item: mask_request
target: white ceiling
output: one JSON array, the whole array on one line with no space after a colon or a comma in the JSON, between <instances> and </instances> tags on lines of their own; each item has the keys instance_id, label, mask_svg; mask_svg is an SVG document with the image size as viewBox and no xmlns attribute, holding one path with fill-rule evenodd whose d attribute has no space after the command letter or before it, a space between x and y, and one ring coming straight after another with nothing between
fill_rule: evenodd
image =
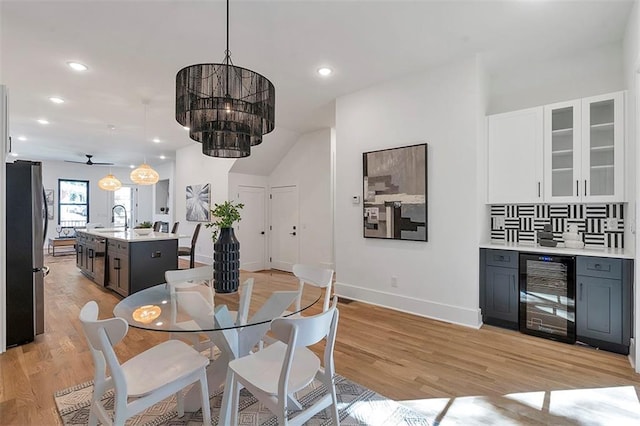
<instances>
[{"instance_id":1,"label":"white ceiling","mask_svg":"<svg viewBox=\"0 0 640 426\"><path fill-rule=\"evenodd\" d=\"M221 1L94 1L0 1L1 70L0 81L10 89L10 125L15 150L25 159L83 160L85 153L95 154L94 161L110 161L124 166L144 160L160 165L160 154L173 159L175 150L193 143L174 119L175 75L182 67L197 63L223 61L225 45L225 3ZM476 53L482 53L489 71L516 62L523 64L555 58L592 47L621 42L632 1L555 1L551 0L469 1L247 1L235 0L231 2L230 47L234 64L265 74L276 86L276 127L286 136L333 125L333 102L336 97L413 72L424 70ZM88 65L90 70L82 74L72 72L64 63L75 59ZM320 65L329 65L336 71L332 77L324 80L315 73ZM264 143L252 150L269 150L269 142L278 137L278 131L265 137ZM66 103L57 106L47 99L54 95L66 98ZM149 100L145 134L143 98ZM44 127L35 121L43 116L52 123ZM157 145L150 140L157 136L163 141ZM27 136L28 141L16 141L19 135ZM107 129L109 124L116 126L114 132Z\"/></svg>"}]
</instances>

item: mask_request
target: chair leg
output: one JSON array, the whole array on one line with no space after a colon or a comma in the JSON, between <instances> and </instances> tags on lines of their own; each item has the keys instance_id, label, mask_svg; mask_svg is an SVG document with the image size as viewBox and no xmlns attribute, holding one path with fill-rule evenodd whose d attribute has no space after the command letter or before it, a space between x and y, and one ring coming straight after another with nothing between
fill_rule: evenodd
<instances>
[{"instance_id":1,"label":"chair leg","mask_svg":"<svg viewBox=\"0 0 640 426\"><path fill-rule=\"evenodd\" d=\"M330 372L325 372L325 384L329 391L331 395L332 400L331 415L333 423L336 426L340 424L339 420L338 403L336 390L334 381L332 376Z\"/></svg>"},{"instance_id":2,"label":"chair leg","mask_svg":"<svg viewBox=\"0 0 640 426\"><path fill-rule=\"evenodd\" d=\"M210 406L208 385L206 373L206 369L202 374L202 375L199 381L200 382L202 403L203 424L208 426L212 424L211 415L211 411Z\"/></svg>"},{"instance_id":3,"label":"chair leg","mask_svg":"<svg viewBox=\"0 0 640 426\"><path fill-rule=\"evenodd\" d=\"M232 411L238 408L233 406L234 398L233 388L235 380L235 375L232 369L228 369L225 383L223 397L220 409L220 416L219 425L229 425L231 424L230 420L232 416Z\"/></svg>"},{"instance_id":4,"label":"chair leg","mask_svg":"<svg viewBox=\"0 0 640 426\"><path fill-rule=\"evenodd\" d=\"M231 389L232 393L232 402L231 407L232 405L231 416L231 425L238 425L239 398L240 388L239 382L235 379L233 383L233 388Z\"/></svg>"},{"instance_id":5,"label":"chair leg","mask_svg":"<svg viewBox=\"0 0 640 426\"><path fill-rule=\"evenodd\" d=\"M94 386L92 398L92 402L90 408L90 413L88 422L89 426L96 426L98 423L98 414L100 401L106 390L106 383L103 381L94 378Z\"/></svg>"},{"instance_id":6,"label":"chair leg","mask_svg":"<svg viewBox=\"0 0 640 426\"><path fill-rule=\"evenodd\" d=\"M184 415L184 397L182 392L181 390L177 392L176 393L177 409L178 417L182 418Z\"/></svg>"}]
</instances>

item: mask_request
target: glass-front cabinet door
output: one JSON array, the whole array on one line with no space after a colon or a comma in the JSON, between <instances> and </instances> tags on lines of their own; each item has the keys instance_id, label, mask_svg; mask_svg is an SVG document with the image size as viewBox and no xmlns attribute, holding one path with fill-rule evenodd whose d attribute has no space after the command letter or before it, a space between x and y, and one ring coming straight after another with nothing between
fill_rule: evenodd
<instances>
[{"instance_id":1,"label":"glass-front cabinet door","mask_svg":"<svg viewBox=\"0 0 640 426\"><path fill-rule=\"evenodd\" d=\"M580 201L579 181L581 180L581 169L582 165L581 154L581 102L577 100L549 105L545 106L544 125L545 129L544 146L544 164L545 200L556 202L575 202Z\"/></svg>"},{"instance_id":2,"label":"glass-front cabinet door","mask_svg":"<svg viewBox=\"0 0 640 426\"><path fill-rule=\"evenodd\" d=\"M544 197L546 202L624 202L624 123L624 92L618 92L568 102L564 102L545 106L544 127L544 178L545 186Z\"/></svg>"},{"instance_id":3,"label":"glass-front cabinet door","mask_svg":"<svg viewBox=\"0 0 640 426\"><path fill-rule=\"evenodd\" d=\"M623 135L623 107L624 97L622 92L582 99L583 144L582 175L582 195L590 201L602 202L613 201L623 201L623 172L624 150Z\"/></svg>"}]
</instances>

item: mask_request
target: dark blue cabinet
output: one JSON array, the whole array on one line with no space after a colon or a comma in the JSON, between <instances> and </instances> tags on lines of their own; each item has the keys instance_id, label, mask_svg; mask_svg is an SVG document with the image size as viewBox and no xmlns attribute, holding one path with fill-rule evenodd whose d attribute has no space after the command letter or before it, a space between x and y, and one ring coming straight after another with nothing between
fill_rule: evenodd
<instances>
[{"instance_id":1,"label":"dark blue cabinet","mask_svg":"<svg viewBox=\"0 0 640 426\"><path fill-rule=\"evenodd\" d=\"M576 286L576 330L577 340L604 349L625 354L629 353L629 345L631 325L632 271L632 261L619 259L588 257L578 257L576 267L577 271Z\"/></svg>"},{"instance_id":2,"label":"dark blue cabinet","mask_svg":"<svg viewBox=\"0 0 640 426\"><path fill-rule=\"evenodd\" d=\"M577 282L577 299L576 326L578 336L602 340L622 344L622 280L617 280L584 276L579 276Z\"/></svg>"},{"instance_id":3,"label":"dark blue cabinet","mask_svg":"<svg viewBox=\"0 0 640 426\"><path fill-rule=\"evenodd\" d=\"M518 253L513 251L489 250L481 250L481 309L484 323L514 329L518 329L518 309L519 305L518 290Z\"/></svg>"}]
</instances>

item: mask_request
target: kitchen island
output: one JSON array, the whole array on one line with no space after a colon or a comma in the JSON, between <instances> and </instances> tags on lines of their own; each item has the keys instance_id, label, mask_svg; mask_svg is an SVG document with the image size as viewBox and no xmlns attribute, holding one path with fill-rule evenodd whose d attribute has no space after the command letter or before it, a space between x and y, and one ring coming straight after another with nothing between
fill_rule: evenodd
<instances>
[{"instance_id":1,"label":"kitchen island","mask_svg":"<svg viewBox=\"0 0 640 426\"><path fill-rule=\"evenodd\" d=\"M78 230L76 238L76 262L82 273L97 284L108 288L123 296L129 295L149 287L165 282L164 271L177 269L178 259L178 234L152 232L147 235L139 235L133 230L99 228L92 230Z\"/></svg>"}]
</instances>

